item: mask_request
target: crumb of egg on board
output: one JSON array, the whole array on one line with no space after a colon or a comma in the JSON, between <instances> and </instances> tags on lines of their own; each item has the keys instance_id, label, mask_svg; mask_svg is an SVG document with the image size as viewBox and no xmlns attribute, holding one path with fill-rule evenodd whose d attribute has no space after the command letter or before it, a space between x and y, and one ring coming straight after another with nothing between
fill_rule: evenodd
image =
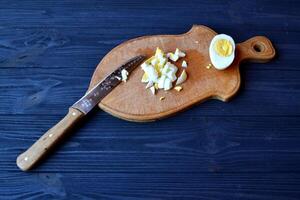
<instances>
[{"instance_id":1,"label":"crumb of egg on board","mask_svg":"<svg viewBox=\"0 0 300 200\"><path fill-rule=\"evenodd\" d=\"M159 101L160 100L161 101L165 99L165 97L164 96L160 97Z\"/></svg>"},{"instance_id":2,"label":"crumb of egg on board","mask_svg":"<svg viewBox=\"0 0 300 200\"><path fill-rule=\"evenodd\" d=\"M179 92L183 89L182 86L175 86L174 89L178 92Z\"/></svg>"},{"instance_id":3,"label":"crumb of egg on board","mask_svg":"<svg viewBox=\"0 0 300 200\"><path fill-rule=\"evenodd\" d=\"M207 66L206 64L206 68L209 69L210 69L212 65L211 64L210 62Z\"/></svg>"}]
</instances>

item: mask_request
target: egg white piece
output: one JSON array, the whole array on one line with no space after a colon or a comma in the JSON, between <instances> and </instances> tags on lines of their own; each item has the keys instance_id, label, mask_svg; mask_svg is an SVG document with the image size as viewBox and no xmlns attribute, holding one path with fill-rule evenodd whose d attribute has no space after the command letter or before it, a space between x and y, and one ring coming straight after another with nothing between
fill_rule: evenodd
<instances>
[{"instance_id":1,"label":"egg white piece","mask_svg":"<svg viewBox=\"0 0 300 200\"><path fill-rule=\"evenodd\" d=\"M153 95L155 95L155 93L156 91L154 86L150 87L150 90Z\"/></svg>"},{"instance_id":2,"label":"egg white piece","mask_svg":"<svg viewBox=\"0 0 300 200\"><path fill-rule=\"evenodd\" d=\"M209 47L209 53L211 62L216 69L221 70L225 69L231 65L235 57L235 43L232 37L225 34L218 34L220 35L216 35L212 40ZM221 39L224 39L229 41L231 43L232 47L232 52L230 56L225 57L218 55L214 48L215 42L216 42Z\"/></svg>"},{"instance_id":3,"label":"egg white piece","mask_svg":"<svg viewBox=\"0 0 300 200\"><path fill-rule=\"evenodd\" d=\"M166 78L164 82L164 90L170 90L172 87L172 80L168 78Z\"/></svg>"},{"instance_id":4,"label":"egg white piece","mask_svg":"<svg viewBox=\"0 0 300 200\"><path fill-rule=\"evenodd\" d=\"M175 62L179 59L179 58L178 54L170 53L168 53L167 56L169 59Z\"/></svg>"},{"instance_id":5,"label":"egg white piece","mask_svg":"<svg viewBox=\"0 0 300 200\"><path fill-rule=\"evenodd\" d=\"M158 87L159 89L163 89L164 88L164 84L167 77L164 75L162 75L158 80Z\"/></svg>"},{"instance_id":6,"label":"egg white piece","mask_svg":"<svg viewBox=\"0 0 300 200\"><path fill-rule=\"evenodd\" d=\"M168 63L169 63L168 61L167 65L166 63L161 72L163 74L167 74L168 71L170 71L170 67Z\"/></svg>"},{"instance_id":7,"label":"egg white piece","mask_svg":"<svg viewBox=\"0 0 300 200\"><path fill-rule=\"evenodd\" d=\"M182 62L182 67L187 68L187 63L184 59Z\"/></svg>"},{"instance_id":8,"label":"egg white piece","mask_svg":"<svg viewBox=\"0 0 300 200\"><path fill-rule=\"evenodd\" d=\"M146 86L145 88L147 89L153 86L153 82L151 81L149 81Z\"/></svg>"},{"instance_id":9,"label":"egg white piece","mask_svg":"<svg viewBox=\"0 0 300 200\"><path fill-rule=\"evenodd\" d=\"M187 78L187 74L185 70L183 70L181 74L178 78L175 85L177 86L178 85L182 84L184 81L185 83L185 81Z\"/></svg>"},{"instance_id":10,"label":"egg white piece","mask_svg":"<svg viewBox=\"0 0 300 200\"><path fill-rule=\"evenodd\" d=\"M176 49L174 54L179 56L177 57L184 57L187 55L185 53L181 51L177 48Z\"/></svg>"},{"instance_id":11,"label":"egg white piece","mask_svg":"<svg viewBox=\"0 0 300 200\"><path fill-rule=\"evenodd\" d=\"M148 80L154 82L156 82L158 78L158 74L157 72L152 65L148 65L146 64L141 66L143 70L144 70L148 77Z\"/></svg>"},{"instance_id":12,"label":"egg white piece","mask_svg":"<svg viewBox=\"0 0 300 200\"><path fill-rule=\"evenodd\" d=\"M167 62L165 66L166 67L168 71L172 71L172 72L176 73L178 69L175 65L169 62Z\"/></svg>"},{"instance_id":13,"label":"egg white piece","mask_svg":"<svg viewBox=\"0 0 300 200\"><path fill-rule=\"evenodd\" d=\"M148 76L145 72L141 80L142 83L148 83L149 81L149 80Z\"/></svg>"},{"instance_id":14,"label":"egg white piece","mask_svg":"<svg viewBox=\"0 0 300 200\"><path fill-rule=\"evenodd\" d=\"M166 75L171 81L175 81L177 78L175 73L171 71L170 70L167 74L166 72Z\"/></svg>"},{"instance_id":15,"label":"egg white piece","mask_svg":"<svg viewBox=\"0 0 300 200\"><path fill-rule=\"evenodd\" d=\"M157 58L155 58L151 60L151 64L154 66L159 62L161 61Z\"/></svg>"},{"instance_id":16,"label":"egg white piece","mask_svg":"<svg viewBox=\"0 0 300 200\"><path fill-rule=\"evenodd\" d=\"M129 74L127 70L125 69L124 68L121 72L122 80L124 82L126 82Z\"/></svg>"}]
</instances>

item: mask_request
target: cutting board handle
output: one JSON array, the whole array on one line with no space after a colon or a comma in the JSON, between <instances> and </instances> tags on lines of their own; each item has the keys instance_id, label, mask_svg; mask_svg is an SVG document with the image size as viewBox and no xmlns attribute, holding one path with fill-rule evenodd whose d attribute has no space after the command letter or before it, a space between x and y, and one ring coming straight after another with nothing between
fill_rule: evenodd
<instances>
[{"instance_id":1,"label":"cutting board handle","mask_svg":"<svg viewBox=\"0 0 300 200\"><path fill-rule=\"evenodd\" d=\"M239 55L239 61L248 61L262 63L267 62L273 58L274 58L275 54L275 50L270 40L267 38L263 36L256 36L249 39L242 43L238 44L237 48L237 52Z\"/></svg>"},{"instance_id":2,"label":"cutting board handle","mask_svg":"<svg viewBox=\"0 0 300 200\"><path fill-rule=\"evenodd\" d=\"M57 142L66 135L69 131L78 121L80 119L84 116L84 114L78 110L73 108L70 108L68 114L59 122L56 125L50 129L41 137L26 151L18 156L17 161L17 165L21 170L26 171L30 169L48 153L50 149L54 147Z\"/></svg>"}]
</instances>

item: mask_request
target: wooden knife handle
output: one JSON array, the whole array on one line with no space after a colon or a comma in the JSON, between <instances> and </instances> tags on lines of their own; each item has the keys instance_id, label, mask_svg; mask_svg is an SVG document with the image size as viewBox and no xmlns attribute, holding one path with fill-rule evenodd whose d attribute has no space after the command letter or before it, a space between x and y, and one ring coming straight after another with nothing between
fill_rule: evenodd
<instances>
[{"instance_id":1,"label":"wooden knife handle","mask_svg":"<svg viewBox=\"0 0 300 200\"><path fill-rule=\"evenodd\" d=\"M41 137L26 151L18 156L17 161L17 165L21 170L26 171L32 168L41 158L45 156L52 147L74 126L84 115L83 113L76 109L72 108L70 108L68 114L59 122L56 125L50 129Z\"/></svg>"}]
</instances>

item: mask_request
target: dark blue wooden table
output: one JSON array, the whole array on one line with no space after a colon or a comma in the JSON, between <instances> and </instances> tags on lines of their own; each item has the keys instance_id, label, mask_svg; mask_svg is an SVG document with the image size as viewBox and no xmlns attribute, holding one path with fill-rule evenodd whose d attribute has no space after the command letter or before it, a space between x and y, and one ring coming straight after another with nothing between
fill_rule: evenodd
<instances>
[{"instance_id":1,"label":"dark blue wooden table","mask_svg":"<svg viewBox=\"0 0 300 200\"><path fill-rule=\"evenodd\" d=\"M256 199L285 200L300 199L300 22L300 1L179 1L175 0L167 1L152 0L148 1L40 1L22 1L0 0L0 199L139 199L204 199L211 200ZM218 32L230 34L238 43L256 35L265 35L271 39L277 50L277 58L271 62L264 64L245 64L241 66L242 86L238 95L229 104L214 100L208 101L176 116L153 123L132 123L115 118L97 109L80 125L75 133L60 145L54 153L36 169L27 173L19 171L15 163L16 156L27 148L43 133L65 115L68 107L84 94L94 69L103 56L111 49L122 42L135 37L152 34L178 34L188 31L193 24L203 24L209 26Z\"/></svg>"}]
</instances>

